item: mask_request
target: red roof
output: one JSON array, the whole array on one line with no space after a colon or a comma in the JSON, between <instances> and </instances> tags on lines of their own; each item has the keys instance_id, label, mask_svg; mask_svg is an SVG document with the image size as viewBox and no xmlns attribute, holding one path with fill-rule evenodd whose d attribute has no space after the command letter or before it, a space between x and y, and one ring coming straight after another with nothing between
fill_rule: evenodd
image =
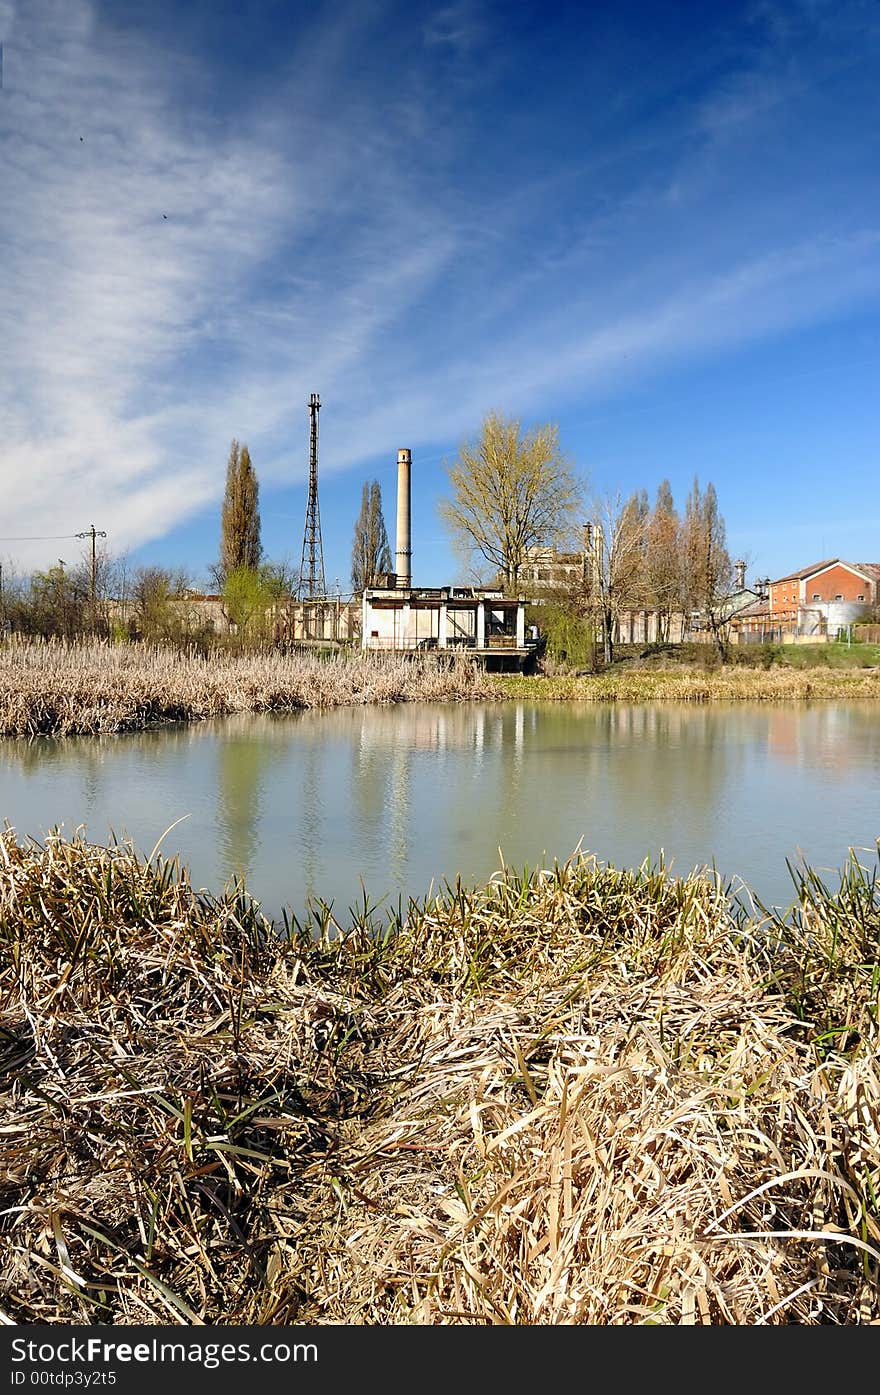
<instances>
[{"instance_id":1,"label":"red roof","mask_svg":"<svg viewBox=\"0 0 880 1395\"><path fill-rule=\"evenodd\" d=\"M784 581L805 579L811 575L835 564L843 560L839 558L832 558L817 563L785 576L773 581L774 585L779 584Z\"/></svg>"},{"instance_id":2,"label":"red roof","mask_svg":"<svg viewBox=\"0 0 880 1395\"><path fill-rule=\"evenodd\" d=\"M852 563L838 557L822 561L785 576L773 581L773 586L788 581L805 579L836 564L842 565L861 573L873 581L880 581L880 563Z\"/></svg>"}]
</instances>

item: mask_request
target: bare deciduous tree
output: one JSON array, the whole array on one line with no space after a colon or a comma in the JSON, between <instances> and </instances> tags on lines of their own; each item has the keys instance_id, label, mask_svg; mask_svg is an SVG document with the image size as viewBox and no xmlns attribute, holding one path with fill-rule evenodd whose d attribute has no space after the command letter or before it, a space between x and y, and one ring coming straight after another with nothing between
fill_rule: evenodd
<instances>
[{"instance_id":1,"label":"bare deciduous tree","mask_svg":"<svg viewBox=\"0 0 880 1395\"><path fill-rule=\"evenodd\" d=\"M732 590L732 565L726 542L726 526L718 508L716 492L712 483L702 493L697 477L687 501L683 526L683 542L684 596L689 610L699 611L717 646L722 662L726 656L725 604Z\"/></svg>"},{"instance_id":2,"label":"bare deciduous tree","mask_svg":"<svg viewBox=\"0 0 880 1395\"><path fill-rule=\"evenodd\" d=\"M606 664L613 663L614 637L621 609L627 603L637 603L643 589L645 542L648 524L644 501L637 493L625 500L618 493L592 502L588 534L587 581L599 616Z\"/></svg>"},{"instance_id":3,"label":"bare deciduous tree","mask_svg":"<svg viewBox=\"0 0 880 1395\"><path fill-rule=\"evenodd\" d=\"M647 524L645 557L646 602L656 610L658 622L658 637L663 641L668 641L671 625L671 615L682 606L682 567L680 549L680 522L674 506L671 488L668 480L663 480L658 488L655 503Z\"/></svg>"},{"instance_id":4,"label":"bare deciduous tree","mask_svg":"<svg viewBox=\"0 0 880 1395\"><path fill-rule=\"evenodd\" d=\"M522 434L520 423L491 412L484 418L478 441L461 445L456 461L447 469L453 496L440 504L440 514L459 552L469 557L480 556L497 569L507 593L516 592L520 570L531 548L556 545L568 535L581 502L582 487L560 447L556 425L539 425Z\"/></svg>"}]
</instances>

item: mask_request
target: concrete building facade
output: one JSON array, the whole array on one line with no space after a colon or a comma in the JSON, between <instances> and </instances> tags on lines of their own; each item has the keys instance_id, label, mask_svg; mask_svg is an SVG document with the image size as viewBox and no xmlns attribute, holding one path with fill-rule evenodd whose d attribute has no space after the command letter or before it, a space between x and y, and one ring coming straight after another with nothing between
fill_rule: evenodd
<instances>
[{"instance_id":1,"label":"concrete building facade","mask_svg":"<svg viewBox=\"0 0 880 1395\"><path fill-rule=\"evenodd\" d=\"M375 652L462 651L491 666L518 667L523 665L533 652L525 637L525 599L505 597L498 591L467 587L403 588L396 586L369 588L363 593L361 623L362 649Z\"/></svg>"}]
</instances>

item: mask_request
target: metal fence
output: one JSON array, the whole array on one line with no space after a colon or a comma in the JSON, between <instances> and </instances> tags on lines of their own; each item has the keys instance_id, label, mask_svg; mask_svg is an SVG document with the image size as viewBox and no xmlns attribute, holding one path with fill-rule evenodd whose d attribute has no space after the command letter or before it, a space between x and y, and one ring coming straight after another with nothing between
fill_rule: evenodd
<instances>
[{"instance_id":1,"label":"metal fence","mask_svg":"<svg viewBox=\"0 0 880 1395\"><path fill-rule=\"evenodd\" d=\"M739 633L739 644L760 644L781 643L794 637L794 632L785 630L780 626L772 626L768 625L757 630L751 630L741 629Z\"/></svg>"}]
</instances>

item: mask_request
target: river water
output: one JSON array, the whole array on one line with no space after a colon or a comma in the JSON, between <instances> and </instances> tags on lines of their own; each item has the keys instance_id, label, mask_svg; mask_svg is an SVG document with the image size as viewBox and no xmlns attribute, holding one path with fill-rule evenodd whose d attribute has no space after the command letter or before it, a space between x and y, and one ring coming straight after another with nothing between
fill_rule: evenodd
<instances>
[{"instance_id":1,"label":"river water","mask_svg":"<svg viewBox=\"0 0 880 1395\"><path fill-rule=\"evenodd\" d=\"M768 904L788 905L794 890L785 859L825 868L832 886L851 846L875 858L880 824L880 709L873 704L764 706L505 704L396 705L274 716L249 715L122 736L0 741L0 812L20 835L42 836L55 824L69 834L80 825L92 841L128 837L147 855L165 832L162 851L181 854L195 884L218 892L231 877L242 877L273 918L287 905L300 915L309 896L331 902L338 917L365 898L389 907L440 888L445 879L484 882L505 862L518 868L565 859L579 846L620 867L662 857L678 873L713 864L727 877L742 879Z\"/></svg>"}]
</instances>

